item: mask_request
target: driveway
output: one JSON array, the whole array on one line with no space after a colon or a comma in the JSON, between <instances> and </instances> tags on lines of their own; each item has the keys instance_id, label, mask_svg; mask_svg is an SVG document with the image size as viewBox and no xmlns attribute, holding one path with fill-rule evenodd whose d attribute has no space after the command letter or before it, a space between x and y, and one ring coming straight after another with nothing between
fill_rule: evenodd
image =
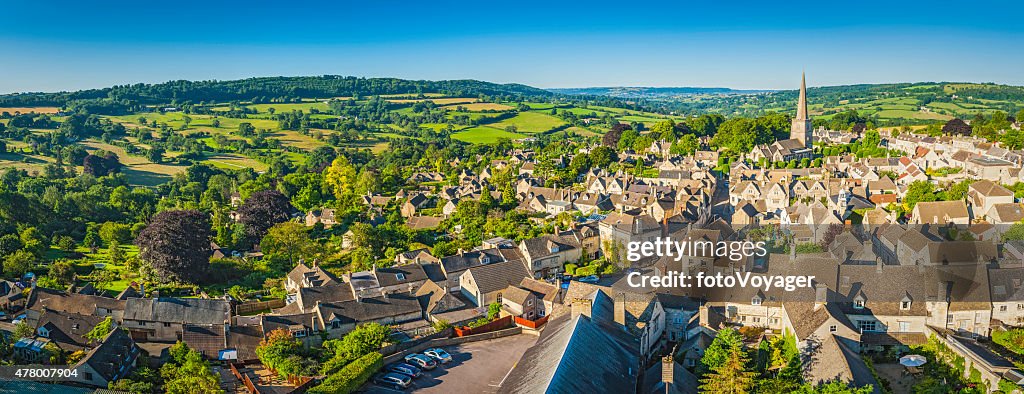
<instances>
[{"instance_id":1,"label":"driveway","mask_svg":"<svg viewBox=\"0 0 1024 394\"><path fill-rule=\"evenodd\" d=\"M413 385L404 392L431 393L495 393L514 366L529 347L536 343L537 336L521 334L513 336L446 347L444 349L452 355L453 361L438 367L431 371L424 371L423 375L413 381ZM363 387L365 393L398 393L403 391L370 383Z\"/></svg>"}]
</instances>

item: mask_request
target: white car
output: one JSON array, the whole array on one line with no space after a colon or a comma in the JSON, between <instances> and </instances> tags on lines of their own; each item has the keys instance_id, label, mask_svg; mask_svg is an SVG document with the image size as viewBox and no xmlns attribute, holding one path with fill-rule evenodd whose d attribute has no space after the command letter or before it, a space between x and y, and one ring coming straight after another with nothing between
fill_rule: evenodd
<instances>
[{"instance_id":1,"label":"white car","mask_svg":"<svg viewBox=\"0 0 1024 394\"><path fill-rule=\"evenodd\" d=\"M452 361L452 356L444 350L439 348L430 348L422 353L426 355L441 363L448 363Z\"/></svg>"}]
</instances>

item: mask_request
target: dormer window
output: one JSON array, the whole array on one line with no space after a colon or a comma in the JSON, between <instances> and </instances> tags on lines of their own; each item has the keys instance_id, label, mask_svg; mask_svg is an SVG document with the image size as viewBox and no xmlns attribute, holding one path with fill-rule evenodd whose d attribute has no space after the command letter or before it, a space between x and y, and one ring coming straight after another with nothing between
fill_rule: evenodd
<instances>
[{"instance_id":1,"label":"dormer window","mask_svg":"<svg viewBox=\"0 0 1024 394\"><path fill-rule=\"evenodd\" d=\"M481 264L488 264L490 263L490 259L489 256L485 255L483 255L480 259Z\"/></svg>"},{"instance_id":2,"label":"dormer window","mask_svg":"<svg viewBox=\"0 0 1024 394\"><path fill-rule=\"evenodd\" d=\"M760 297L756 296L751 299L751 305L757 306L762 304L762 300Z\"/></svg>"},{"instance_id":3,"label":"dormer window","mask_svg":"<svg viewBox=\"0 0 1024 394\"><path fill-rule=\"evenodd\" d=\"M859 296L854 299L854 308L857 309L864 309L865 305L865 300L863 297Z\"/></svg>"},{"instance_id":4,"label":"dormer window","mask_svg":"<svg viewBox=\"0 0 1024 394\"><path fill-rule=\"evenodd\" d=\"M404 273L397 273L396 276L397 280L400 281L404 281L406 278Z\"/></svg>"},{"instance_id":5,"label":"dormer window","mask_svg":"<svg viewBox=\"0 0 1024 394\"><path fill-rule=\"evenodd\" d=\"M902 310L910 310L910 295L904 295L902 300L899 301L899 309Z\"/></svg>"}]
</instances>

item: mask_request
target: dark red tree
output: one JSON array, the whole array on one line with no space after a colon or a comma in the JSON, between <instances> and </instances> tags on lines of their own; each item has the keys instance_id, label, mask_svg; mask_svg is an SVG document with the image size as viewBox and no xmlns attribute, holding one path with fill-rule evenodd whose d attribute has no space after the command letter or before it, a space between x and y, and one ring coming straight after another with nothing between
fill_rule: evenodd
<instances>
[{"instance_id":1,"label":"dark red tree","mask_svg":"<svg viewBox=\"0 0 1024 394\"><path fill-rule=\"evenodd\" d=\"M611 127L611 130L604 135L602 139L602 145L609 147L616 148L623 132L632 129L630 125L621 123L617 123Z\"/></svg>"},{"instance_id":2,"label":"dark red tree","mask_svg":"<svg viewBox=\"0 0 1024 394\"><path fill-rule=\"evenodd\" d=\"M246 200L238 210L239 220L245 227L247 237L251 243L258 243L272 226L288 220L294 210L287 197L277 190L266 190L254 193Z\"/></svg>"},{"instance_id":3,"label":"dark red tree","mask_svg":"<svg viewBox=\"0 0 1024 394\"><path fill-rule=\"evenodd\" d=\"M194 283L200 281L206 276L209 266L209 258L212 252L210 242L212 232L208 215L195 210L174 210L157 213L134 241L140 252L140 257L147 262L163 277Z\"/></svg>"},{"instance_id":4,"label":"dark red tree","mask_svg":"<svg viewBox=\"0 0 1024 394\"><path fill-rule=\"evenodd\" d=\"M947 135L962 135L967 136L971 135L972 131L972 127L962 120L958 118L953 119L948 121L942 128L942 132Z\"/></svg>"}]
</instances>

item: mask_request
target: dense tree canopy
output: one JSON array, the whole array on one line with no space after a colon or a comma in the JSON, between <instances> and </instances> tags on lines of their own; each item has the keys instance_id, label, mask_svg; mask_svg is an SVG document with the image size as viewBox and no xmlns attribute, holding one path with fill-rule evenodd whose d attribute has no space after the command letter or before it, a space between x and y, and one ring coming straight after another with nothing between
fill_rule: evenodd
<instances>
[{"instance_id":1,"label":"dense tree canopy","mask_svg":"<svg viewBox=\"0 0 1024 394\"><path fill-rule=\"evenodd\" d=\"M262 239L273 225L288 220L294 210L286 196L277 190L264 190L252 194L238 209L239 220L245 227L246 234L254 243Z\"/></svg>"},{"instance_id":2,"label":"dense tree canopy","mask_svg":"<svg viewBox=\"0 0 1024 394\"><path fill-rule=\"evenodd\" d=\"M191 282L201 282L209 267L211 231L208 215L194 210L170 210L158 213L139 235L135 242L139 248L141 258L153 267L158 272L166 277Z\"/></svg>"}]
</instances>

